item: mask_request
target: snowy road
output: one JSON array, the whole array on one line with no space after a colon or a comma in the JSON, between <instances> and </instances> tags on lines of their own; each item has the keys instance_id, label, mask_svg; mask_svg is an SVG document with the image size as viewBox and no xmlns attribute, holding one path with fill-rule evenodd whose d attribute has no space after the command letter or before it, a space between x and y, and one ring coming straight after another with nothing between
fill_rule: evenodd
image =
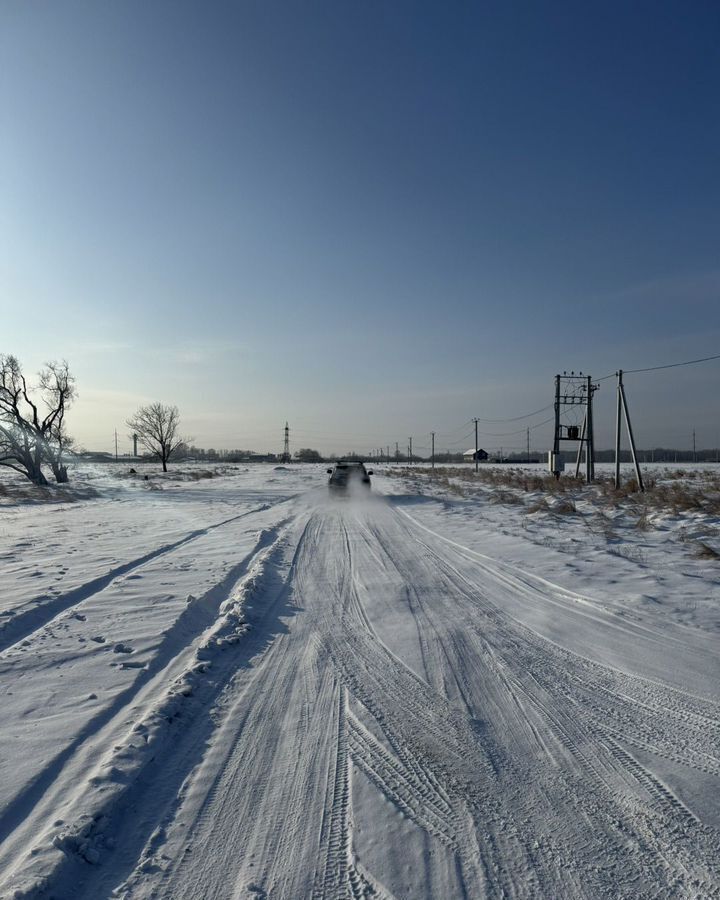
<instances>
[{"instance_id":1,"label":"snowy road","mask_svg":"<svg viewBox=\"0 0 720 900\"><path fill-rule=\"evenodd\" d=\"M422 521L422 509L395 497L330 502L320 488L291 499L284 495L174 544L161 556L165 569L150 582L169 584L221 548L224 563L212 589L171 623L157 623L165 637L108 705L74 732L63 735L39 771L31 771L0 817L0 862L7 884L36 897L203 898L720 897L720 714L716 639L701 631L638 617L626 618L522 568L480 554ZM98 617L98 596L81 593L52 607L54 614ZM18 658L20 641L3 653L2 665L32 682L39 659ZM48 615L34 621L24 612L23 640L47 644ZM128 569L97 585L99 592L127 587ZM81 661L87 677L109 657L93 652ZM261 529L250 543L246 515ZM159 562L152 554L132 571Z\"/></svg>"}]
</instances>

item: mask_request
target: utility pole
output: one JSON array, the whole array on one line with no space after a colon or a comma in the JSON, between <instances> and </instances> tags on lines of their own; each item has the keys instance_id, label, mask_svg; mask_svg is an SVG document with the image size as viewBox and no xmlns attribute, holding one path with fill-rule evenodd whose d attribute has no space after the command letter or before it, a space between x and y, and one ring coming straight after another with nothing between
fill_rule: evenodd
<instances>
[{"instance_id":1,"label":"utility pole","mask_svg":"<svg viewBox=\"0 0 720 900\"><path fill-rule=\"evenodd\" d=\"M473 419L475 428L475 451L474 455L475 463L475 472L478 473L478 448L479 450L478 441L478 418L476 417Z\"/></svg>"},{"instance_id":2,"label":"utility pole","mask_svg":"<svg viewBox=\"0 0 720 900\"><path fill-rule=\"evenodd\" d=\"M624 418L629 440L632 459L634 465L638 486L641 492L644 492L644 485L636 451L635 443L623 383L623 373L621 369L617 373L617 403L615 457L615 485L617 489L620 485L620 417L622 411Z\"/></svg>"},{"instance_id":3,"label":"utility pole","mask_svg":"<svg viewBox=\"0 0 720 900\"><path fill-rule=\"evenodd\" d=\"M114 433L115 441L115 459L117 462L118 458L118 440L117 431L116 429Z\"/></svg>"},{"instance_id":4,"label":"utility pole","mask_svg":"<svg viewBox=\"0 0 720 900\"><path fill-rule=\"evenodd\" d=\"M396 465L399 465L399 444L400 443L396 442L395 453L395 457Z\"/></svg>"},{"instance_id":5,"label":"utility pole","mask_svg":"<svg viewBox=\"0 0 720 900\"><path fill-rule=\"evenodd\" d=\"M413 459L412 442L412 437L408 437L409 443L409 459L411 466L412 464Z\"/></svg>"},{"instance_id":6,"label":"utility pole","mask_svg":"<svg viewBox=\"0 0 720 900\"><path fill-rule=\"evenodd\" d=\"M431 467L434 471L435 463L435 434L434 430L431 434Z\"/></svg>"},{"instance_id":7,"label":"utility pole","mask_svg":"<svg viewBox=\"0 0 720 900\"><path fill-rule=\"evenodd\" d=\"M615 487L617 490L620 486L620 460L621 428L622 400L620 389L622 381L622 370L617 371L617 395L616 418L615 455Z\"/></svg>"},{"instance_id":8,"label":"utility pole","mask_svg":"<svg viewBox=\"0 0 720 900\"><path fill-rule=\"evenodd\" d=\"M593 390L592 378L588 375L587 380L587 396L586 419L586 479L587 483L591 483L594 478L594 443L593 420L592 410Z\"/></svg>"},{"instance_id":9,"label":"utility pole","mask_svg":"<svg viewBox=\"0 0 720 900\"><path fill-rule=\"evenodd\" d=\"M560 449L560 375L555 375L555 391L554 414L555 423L554 426L554 439L551 463L551 468L556 479L560 478L560 463L559 459Z\"/></svg>"},{"instance_id":10,"label":"utility pole","mask_svg":"<svg viewBox=\"0 0 720 900\"><path fill-rule=\"evenodd\" d=\"M530 460L530 429L529 426L526 430L527 452L527 461L529 464Z\"/></svg>"},{"instance_id":11,"label":"utility pole","mask_svg":"<svg viewBox=\"0 0 720 900\"><path fill-rule=\"evenodd\" d=\"M138 436L135 432L133 435L133 453L134 457L137 457L137 446Z\"/></svg>"},{"instance_id":12,"label":"utility pole","mask_svg":"<svg viewBox=\"0 0 720 900\"><path fill-rule=\"evenodd\" d=\"M696 445L696 433L694 428L693 431L693 462L695 463L697 462Z\"/></svg>"}]
</instances>

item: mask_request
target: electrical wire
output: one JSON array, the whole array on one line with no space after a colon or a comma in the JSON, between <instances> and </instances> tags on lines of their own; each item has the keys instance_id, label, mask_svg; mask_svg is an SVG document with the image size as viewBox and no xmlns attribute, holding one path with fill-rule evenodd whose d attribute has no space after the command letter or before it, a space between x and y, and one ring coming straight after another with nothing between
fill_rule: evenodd
<instances>
[{"instance_id":1,"label":"electrical wire","mask_svg":"<svg viewBox=\"0 0 720 900\"><path fill-rule=\"evenodd\" d=\"M448 437L453 435L460 431L472 423L473 419L468 419L461 425L457 427L446 432L436 432L436 437L442 438L443 437Z\"/></svg>"},{"instance_id":2,"label":"electrical wire","mask_svg":"<svg viewBox=\"0 0 720 900\"><path fill-rule=\"evenodd\" d=\"M622 370L624 374L631 374L655 371L665 369L679 367L720 359L720 354L703 358L696 359L688 361L645 368L641 368L629 370Z\"/></svg>"},{"instance_id":3,"label":"electrical wire","mask_svg":"<svg viewBox=\"0 0 720 900\"><path fill-rule=\"evenodd\" d=\"M451 442L446 441L444 444L447 447L452 447L457 446L464 443L468 440L474 436L474 431L472 431L467 434L461 438L455 441Z\"/></svg>"},{"instance_id":4,"label":"electrical wire","mask_svg":"<svg viewBox=\"0 0 720 900\"><path fill-rule=\"evenodd\" d=\"M633 374L651 372L660 370L697 364L708 361L716 360L720 359L720 354L682 362L635 369L622 369L623 374ZM612 378L617 377L618 372L616 371L595 380L602 381Z\"/></svg>"},{"instance_id":5,"label":"electrical wire","mask_svg":"<svg viewBox=\"0 0 720 900\"><path fill-rule=\"evenodd\" d=\"M500 433L478 432L484 437L506 437L524 433L528 430L533 430L553 421L554 417L550 417L542 422L533 425L516 431L504 433Z\"/></svg>"},{"instance_id":6,"label":"electrical wire","mask_svg":"<svg viewBox=\"0 0 720 900\"><path fill-rule=\"evenodd\" d=\"M533 412L518 416L515 417L494 419L488 418L477 417L478 421L488 423L501 423L519 421L523 419L530 418L535 415L539 414L553 408L553 403L546 406Z\"/></svg>"}]
</instances>

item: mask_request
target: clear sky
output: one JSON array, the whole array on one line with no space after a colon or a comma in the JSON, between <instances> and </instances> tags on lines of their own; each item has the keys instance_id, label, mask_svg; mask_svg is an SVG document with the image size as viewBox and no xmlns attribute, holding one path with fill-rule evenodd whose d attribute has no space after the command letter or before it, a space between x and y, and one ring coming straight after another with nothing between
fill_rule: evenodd
<instances>
[{"instance_id":1,"label":"clear sky","mask_svg":"<svg viewBox=\"0 0 720 900\"><path fill-rule=\"evenodd\" d=\"M282 426L290 420L294 447L362 451L415 437L415 447L428 446L430 429L438 432L438 447L464 441L470 417L508 418L551 404L555 372L576 369L596 375L720 353L720 5L716 2L359 2L295 0L221 3L3 0L0 11L0 351L15 353L32 373L45 359L68 358L81 396L68 421L72 431L87 448L110 450L115 427L127 449L125 419L143 402L158 400L179 405L185 430L202 446L282 450ZM693 426L703 447L720 444L720 362L627 379L639 446L689 445ZM596 418L600 445L609 447L614 423L612 380L599 391ZM480 436L484 447L524 445L524 436ZM548 448L549 425L533 431L533 447ZM522 422L483 429L504 435Z\"/></svg>"}]
</instances>

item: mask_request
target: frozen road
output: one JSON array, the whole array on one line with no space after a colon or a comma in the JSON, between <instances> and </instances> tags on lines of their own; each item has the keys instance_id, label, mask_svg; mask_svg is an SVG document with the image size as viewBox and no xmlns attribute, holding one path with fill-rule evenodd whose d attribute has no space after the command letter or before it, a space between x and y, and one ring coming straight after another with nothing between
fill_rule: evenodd
<instances>
[{"instance_id":1,"label":"frozen road","mask_svg":"<svg viewBox=\"0 0 720 900\"><path fill-rule=\"evenodd\" d=\"M273 520L223 582L227 597L188 624L139 688L131 686L126 696L37 775L25 800L0 818L8 849L0 858L10 884L23 884L17 863L28 848L49 874L44 882L27 882L27 896L159 898L502 898L720 898L720 822L716 799L720 785L720 704L704 687L718 677L717 643L701 631L619 616L530 572L482 556L420 521L413 505L399 498L328 502L322 490L311 490L262 511ZM77 814L86 795L76 787L88 778L96 794L80 831L38 851L37 838L70 790ZM217 621L234 595L245 619L230 641L217 638ZM188 547L167 553L167 569L186 563ZM185 689L168 700L167 686L182 676ZM213 540L232 539L230 522L212 533ZM75 612L91 599L81 594Z\"/></svg>"}]
</instances>

